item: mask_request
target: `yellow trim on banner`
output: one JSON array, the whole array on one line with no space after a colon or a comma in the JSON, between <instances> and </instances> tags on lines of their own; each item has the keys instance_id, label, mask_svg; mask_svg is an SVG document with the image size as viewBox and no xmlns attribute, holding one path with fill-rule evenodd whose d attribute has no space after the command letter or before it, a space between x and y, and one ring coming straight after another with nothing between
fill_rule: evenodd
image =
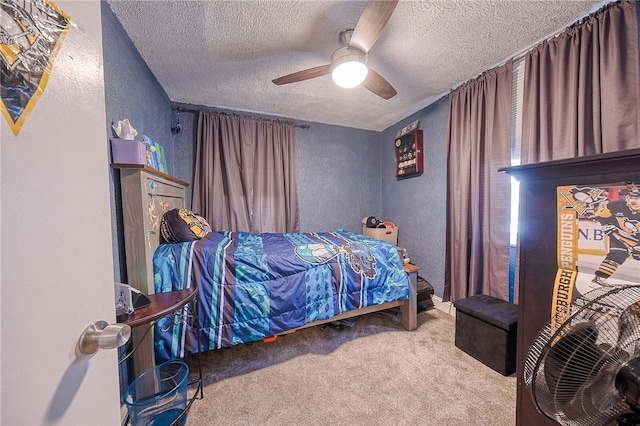
<instances>
[{"instance_id":1,"label":"yellow trim on banner","mask_svg":"<svg viewBox=\"0 0 640 426\"><path fill-rule=\"evenodd\" d=\"M577 212L571 191L575 186L562 186L557 188L557 264L558 268L555 279L552 299L551 322L551 330L555 330L557 326L563 324L570 315L570 309L574 287L577 275L578 247L578 240L579 232Z\"/></svg>"},{"instance_id":2,"label":"yellow trim on banner","mask_svg":"<svg viewBox=\"0 0 640 426\"><path fill-rule=\"evenodd\" d=\"M552 306L552 314L550 327L552 332L555 332L556 328L564 323L569 318L571 310L570 309L575 281L578 273L576 270L558 269L555 280L554 286Z\"/></svg>"},{"instance_id":3,"label":"yellow trim on banner","mask_svg":"<svg viewBox=\"0 0 640 426\"><path fill-rule=\"evenodd\" d=\"M60 33L53 47L49 53L47 60L47 64L36 89L33 94L29 99L18 119L14 122L12 117L3 101L0 101L0 108L11 129L15 136L19 136L18 135L22 126L32 111L47 85L49 77L53 64L55 58L69 29L71 20L69 16L64 12L51 0L45 0L44 3L66 20L66 25L59 30Z\"/></svg>"},{"instance_id":4,"label":"yellow trim on banner","mask_svg":"<svg viewBox=\"0 0 640 426\"><path fill-rule=\"evenodd\" d=\"M576 212L571 204L560 192L565 193L570 187L558 187L557 208L557 235L558 239L557 254L558 257L557 262L558 267L567 270L577 270L577 262L578 258L577 254L578 248L578 226Z\"/></svg>"}]
</instances>

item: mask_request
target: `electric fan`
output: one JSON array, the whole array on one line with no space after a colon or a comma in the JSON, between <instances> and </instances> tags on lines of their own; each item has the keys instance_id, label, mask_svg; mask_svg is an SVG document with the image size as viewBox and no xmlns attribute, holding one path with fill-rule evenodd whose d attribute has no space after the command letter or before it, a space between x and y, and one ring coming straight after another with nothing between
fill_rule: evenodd
<instances>
[{"instance_id":1,"label":"electric fan","mask_svg":"<svg viewBox=\"0 0 640 426\"><path fill-rule=\"evenodd\" d=\"M612 287L603 287L584 294L568 307L569 311L565 321L555 325L551 320L538 334L529 350L524 369L524 379L538 411L563 425L605 425L617 421L617 425L640 425L640 285L617 285Z\"/></svg>"}]
</instances>

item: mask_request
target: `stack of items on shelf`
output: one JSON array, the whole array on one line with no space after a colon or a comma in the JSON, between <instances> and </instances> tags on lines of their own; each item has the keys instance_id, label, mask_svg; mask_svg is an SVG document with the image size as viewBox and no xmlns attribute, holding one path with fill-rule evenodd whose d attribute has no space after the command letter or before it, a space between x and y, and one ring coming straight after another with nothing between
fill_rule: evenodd
<instances>
[{"instance_id":1,"label":"stack of items on shelf","mask_svg":"<svg viewBox=\"0 0 640 426\"><path fill-rule=\"evenodd\" d=\"M162 172L167 173L167 169L166 160L163 147L147 135L143 135L141 140L134 139L138 133L130 124L127 118L113 124L112 128L116 137L112 139L111 143L112 153L112 162L115 164L127 164L146 165Z\"/></svg>"}]
</instances>

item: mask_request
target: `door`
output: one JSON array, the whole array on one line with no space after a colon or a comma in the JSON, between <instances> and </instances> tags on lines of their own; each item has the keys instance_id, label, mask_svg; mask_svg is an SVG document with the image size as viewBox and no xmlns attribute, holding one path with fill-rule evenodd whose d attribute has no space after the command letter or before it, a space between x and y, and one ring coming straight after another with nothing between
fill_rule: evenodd
<instances>
[{"instance_id":1,"label":"door","mask_svg":"<svg viewBox=\"0 0 640 426\"><path fill-rule=\"evenodd\" d=\"M71 19L71 26L54 60L47 85L16 137L4 117L0 115L0 308L1 340L0 363L1 387L0 425L117 425L121 421L116 350L98 351L94 356L77 359L74 353L77 340L86 326L97 319L115 323L113 257L111 245L111 212L109 199L108 158L103 75L100 1L85 2L53 0ZM30 2L14 2L28 6Z\"/></svg>"}]
</instances>

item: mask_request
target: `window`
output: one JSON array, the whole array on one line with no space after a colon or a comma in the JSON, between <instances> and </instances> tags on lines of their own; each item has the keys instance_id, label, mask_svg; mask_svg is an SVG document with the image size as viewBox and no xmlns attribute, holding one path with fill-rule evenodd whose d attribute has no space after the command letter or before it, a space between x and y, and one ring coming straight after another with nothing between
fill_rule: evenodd
<instances>
[{"instance_id":1,"label":"window","mask_svg":"<svg viewBox=\"0 0 640 426\"><path fill-rule=\"evenodd\" d=\"M521 161L522 118L524 73L525 60L522 58L513 62L513 78L512 101L511 128L511 166L515 166L520 165ZM519 199L519 182L511 176L511 208L510 231L510 244L515 247L517 240L518 219Z\"/></svg>"},{"instance_id":2,"label":"window","mask_svg":"<svg viewBox=\"0 0 640 426\"><path fill-rule=\"evenodd\" d=\"M511 166L516 166L521 164L522 114L523 102L523 89L525 60L522 58L513 62L512 110L511 119ZM516 248L518 233L519 197L519 183L515 178L511 177L511 195L510 218L510 248L509 271L509 301L514 303L515 291Z\"/></svg>"}]
</instances>

